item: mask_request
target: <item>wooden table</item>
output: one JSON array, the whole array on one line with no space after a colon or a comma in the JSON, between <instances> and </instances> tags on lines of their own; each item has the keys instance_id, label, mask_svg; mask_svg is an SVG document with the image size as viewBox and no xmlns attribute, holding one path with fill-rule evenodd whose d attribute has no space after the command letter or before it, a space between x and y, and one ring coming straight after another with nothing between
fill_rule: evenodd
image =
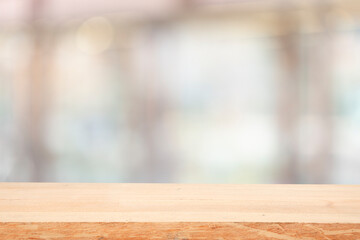
<instances>
[{"instance_id":1,"label":"wooden table","mask_svg":"<svg viewBox=\"0 0 360 240\"><path fill-rule=\"evenodd\" d=\"M151 239L282 239L286 240L299 239L360 239L360 186L356 185L212 185L186 184L131 184L43 183L0 183L0 239Z\"/></svg>"}]
</instances>

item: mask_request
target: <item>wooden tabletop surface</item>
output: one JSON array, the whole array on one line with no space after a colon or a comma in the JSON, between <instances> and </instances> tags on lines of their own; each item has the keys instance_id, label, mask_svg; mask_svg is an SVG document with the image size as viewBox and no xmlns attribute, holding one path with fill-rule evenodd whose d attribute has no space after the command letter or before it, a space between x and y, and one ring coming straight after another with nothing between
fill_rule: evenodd
<instances>
[{"instance_id":1,"label":"wooden tabletop surface","mask_svg":"<svg viewBox=\"0 0 360 240\"><path fill-rule=\"evenodd\" d=\"M329 223L360 223L360 185L239 185L166 184L76 183L0 183L0 222L169 222L266 222Z\"/></svg>"}]
</instances>

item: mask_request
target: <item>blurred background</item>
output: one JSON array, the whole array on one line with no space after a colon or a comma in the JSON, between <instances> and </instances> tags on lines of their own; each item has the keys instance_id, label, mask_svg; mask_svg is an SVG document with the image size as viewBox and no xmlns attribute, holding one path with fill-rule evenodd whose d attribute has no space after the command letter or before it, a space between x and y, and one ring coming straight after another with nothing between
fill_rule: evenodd
<instances>
[{"instance_id":1,"label":"blurred background","mask_svg":"<svg viewBox=\"0 0 360 240\"><path fill-rule=\"evenodd\" d=\"M111 0L107 1L63 0L0 0L0 181L117 182L238 183L321 183L360 184L360 0Z\"/></svg>"}]
</instances>

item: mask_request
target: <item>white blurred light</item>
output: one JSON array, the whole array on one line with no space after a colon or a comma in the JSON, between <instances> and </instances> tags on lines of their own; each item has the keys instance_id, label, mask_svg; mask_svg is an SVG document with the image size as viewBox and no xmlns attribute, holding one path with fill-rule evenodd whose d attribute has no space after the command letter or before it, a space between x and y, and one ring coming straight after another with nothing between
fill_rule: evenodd
<instances>
[{"instance_id":1,"label":"white blurred light","mask_svg":"<svg viewBox=\"0 0 360 240\"><path fill-rule=\"evenodd\" d=\"M90 54L97 54L101 53L107 49L108 49L112 42L114 37L114 31L112 26L108 19L101 17L95 17L89 19L82 24L79 28L77 32L76 38L76 42L79 49L84 52Z\"/></svg>"}]
</instances>

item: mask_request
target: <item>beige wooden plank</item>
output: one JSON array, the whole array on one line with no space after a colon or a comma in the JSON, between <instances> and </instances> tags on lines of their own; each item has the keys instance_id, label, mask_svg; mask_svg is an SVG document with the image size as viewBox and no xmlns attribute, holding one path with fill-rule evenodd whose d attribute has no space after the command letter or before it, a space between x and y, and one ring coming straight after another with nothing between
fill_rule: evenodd
<instances>
[{"instance_id":1,"label":"beige wooden plank","mask_svg":"<svg viewBox=\"0 0 360 240\"><path fill-rule=\"evenodd\" d=\"M225 185L177 184L141 184L61 183L0 183L0 222L290 222L313 223L360 223L360 186L356 185Z\"/></svg>"}]
</instances>

